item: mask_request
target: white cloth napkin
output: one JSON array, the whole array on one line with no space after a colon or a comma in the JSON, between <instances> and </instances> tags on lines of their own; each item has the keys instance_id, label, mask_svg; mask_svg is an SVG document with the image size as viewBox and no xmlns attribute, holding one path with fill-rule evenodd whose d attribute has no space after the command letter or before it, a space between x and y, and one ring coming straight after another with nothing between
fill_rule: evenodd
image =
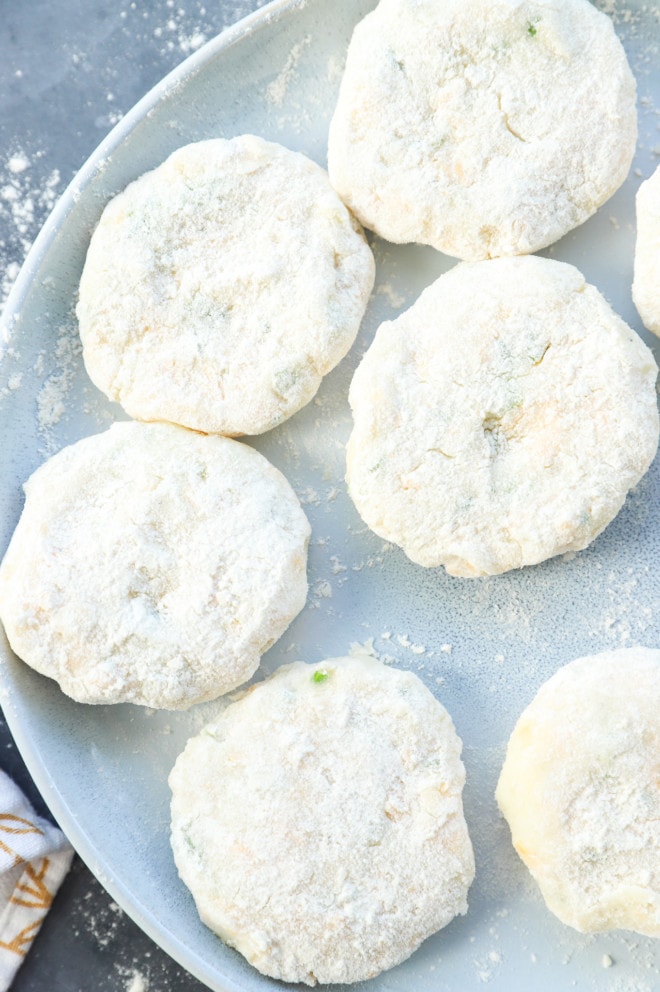
<instances>
[{"instance_id":1,"label":"white cloth napkin","mask_svg":"<svg viewBox=\"0 0 660 992\"><path fill-rule=\"evenodd\" d=\"M8 990L17 970L27 954L60 885L71 865L73 850L62 832L47 821L37 815L21 791L11 779L0 769L0 992Z\"/></svg>"}]
</instances>

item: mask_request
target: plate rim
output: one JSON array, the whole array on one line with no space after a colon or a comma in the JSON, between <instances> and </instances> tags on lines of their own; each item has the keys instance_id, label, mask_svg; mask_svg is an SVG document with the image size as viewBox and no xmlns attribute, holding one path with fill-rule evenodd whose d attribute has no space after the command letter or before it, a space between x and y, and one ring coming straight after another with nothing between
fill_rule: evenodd
<instances>
[{"instance_id":1,"label":"plate rim","mask_svg":"<svg viewBox=\"0 0 660 992\"><path fill-rule=\"evenodd\" d=\"M272 0L211 39L159 80L126 114L91 153L62 194L34 242L0 316L0 368L3 360L3 325L7 320L8 342L11 346L12 321L19 316L43 260L81 192L97 177L100 163L115 151L151 109L225 51L263 29L308 7L309 0ZM82 844L76 839L76 850L102 885L136 924L170 956L203 984L213 981L213 988L223 992L245 992L247 985L226 974L224 960L220 957L212 963L213 975L209 976L208 957L199 954L169 930L164 932L138 894L114 877L112 869L106 870L98 852L84 843L85 837ZM28 734L22 735L21 718L15 708L18 693L8 681L0 658L0 699L11 731L30 772L49 807L70 836L76 831L76 815L69 817L66 806L63 814L56 782L47 768L42 768L38 748L33 747ZM291 987L265 979L255 972L250 988L266 983L286 988ZM32 766L36 761L37 775Z\"/></svg>"}]
</instances>

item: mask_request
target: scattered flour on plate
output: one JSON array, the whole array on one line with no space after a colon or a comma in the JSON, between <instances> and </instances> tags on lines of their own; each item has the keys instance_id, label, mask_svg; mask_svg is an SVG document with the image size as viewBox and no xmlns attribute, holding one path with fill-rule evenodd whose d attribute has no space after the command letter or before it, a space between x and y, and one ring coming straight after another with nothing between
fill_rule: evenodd
<instances>
[{"instance_id":1,"label":"scattered flour on plate","mask_svg":"<svg viewBox=\"0 0 660 992\"><path fill-rule=\"evenodd\" d=\"M4 397L20 388L23 380L23 373L19 371L12 371L9 375L5 383L0 386L0 397Z\"/></svg>"},{"instance_id":2,"label":"scattered flour on plate","mask_svg":"<svg viewBox=\"0 0 660 992\"><path fill-rule=\"evenodd\" d=\"M498 949L492 949L484 957L476 958L474 962L477 977L480 982L485 983L489 982L494 976L494 970L501 964L503 959L502 954Z\"/></svg>"},{"instance_id":3,"label":"scattered flour on plate","mask_svg":"<svg viewBox=\"0 0 660 992\"><path fill-rule=\"evenodd\" d=\"M282 106L290 85L295 81L298 65L305 49L311 43L311 37L307 35L292 47L280 72L267 88L267 95L268 101L278 107Z\"/></svg>"},{"instance_id":4,"label":"scattered flour on plate","mask_svg":"<svg viewBox=\"0 0 660 992\"><path fill-rule=\"evenodd\" d=\"M318 506L321 501L321 497L317 491L311 486L307 486L302 490L297 490L296 494L302 506L309 505L313 505Z\"/></svg>"},{"instance_id":5,"label":"scattered flour on plate","mask_svg":"<svg viewBox=\"0 0 660 992\"><path fill-rule=\"evenodd\" d=\"M391 283L382 283L375 287L375 293L383 296L392 309L399 310L406 304L406 298L397 292L394 288Z\"/></svg>"},{"instance_id":6,"label":"scattered flour on plate","mask_svg":"<svg viewBox=\"0 0 660 992\"><path fill-rule=\"evenodd\" d=\"M345 56L343 55L340 57L333 55L328 59L327 66L327 81L331 84L338 84L342 78L345 66Z\"/></svg>"},{"instance_id":7,"label":"scattered flour on plate","mask_svg":"<svg viewBox=\"0 0 660 992\"><path fill-rule=\"evenodd\" d=\"M321 579L314 586L312 593L316 598L326 598L324 599L332 598L333 593L331 584L329 581Z\"/></svg>"},{"instance_id":8,"label":"scattered flour on plate","mask_svg":"<svg viewBox=\"0 0 660 992\"><path fill-rule=\"evenodd\" d=\"M59 327L52 352L47 356L42 353L38 357L35 369L37 373L45 366L47 360L53 371L45 377L37 395L37 426L45 454L53 454L62 444L54 435L54 429L66 414L69 407L68 398L74 379L80 367L82 348L75 323Z\"/></svg>"},{"instance_id":9,"label":"scattered flour on plate","mask_svg":"<svg viewBox=\"0 0 660 992\"><path fill-rule=\"evenodd\" d=\"M407 634L395 634L389 630L385 630L377 637L370 637L362 643L354 642L350 644L349 655L360 654L367 654L378 659L385 664L397 665L401 660L401 652L396 648L403 648L411 653L413 657L413 664L406 658L404 667L416 670L417 674L424 671L425 666L421 658L422 654L427 659L433 657L434 652L423 645L413 643ZM392 648L399 657L389 653ZM380 642L377 648L375 641Z\"/></svg>"}]
</instances>

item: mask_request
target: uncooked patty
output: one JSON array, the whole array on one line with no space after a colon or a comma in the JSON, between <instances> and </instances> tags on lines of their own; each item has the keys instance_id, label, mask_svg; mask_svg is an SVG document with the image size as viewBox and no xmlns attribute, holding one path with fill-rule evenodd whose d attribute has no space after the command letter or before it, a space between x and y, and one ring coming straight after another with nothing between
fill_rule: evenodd
<instances>
[{"instance_id":1,"label":"uncooked patty","mask_svg":"<svg viewBox=\"0 0 660 992\"><path fill-rule=\"evenodd\" d=\"M345 72L329 135L329 171L333 185L362 223L393 243L420 242L466 260L533 252L551 243L591 216L620 186L628 173L637 141L636 84L609 18L584 0L383 0L357 25L349 47Z\"/></svg>"},{"instance_id":2,"label":"uncooked patty","mask_svg":"<svg viewBox=\"0 0 660 992\"><path fill-rule=\"evenodd\" d=\"M636 237L634 263L634 279L632 289L633 299L645 326L656 335L660 336L660 167L655 170L652 176L640 185L636 198Z\"/></svg>"},{"instance_id":3,"label":"uncooked patty","mask_svg":"<svg viewBox=\"0 0 660 992\"><path fill-rule=\"evenodd\" d=\"M354 376L349 395L355 424L347 448L347 476L350 493L364 521L379 535L401 546L413 561L426 566L444 565L452 575L473 576L496 574L586 547L611 521L654 458L658 441L658 416L655 383L657 369L652 353L573 266L534 256L459 264L424 291L415 304L394 321L382 324Z\"/></svg>"},{"instance_id":4,"label":"uncooked patty","mask_svg":"<svg viewBox=\"0 0 660 992\"><path fill-rule=\"evenodd\" d=\"M465 775L460 758L461 745L447 712L414 674L387 667L370 657L351 657L310 665L299 662L280 669L269 680L254 687L188 743L172 772L172 845L180 876L193 893L202 920L263 973L288 982L323 983L350 982L369 978L407 958L424 939L467 910L466 894L474 874L473 854L463 814L461 796Z\"/></svg>"},{"instance_id":5,"label":"uncooked patty","mask_svg":"<svg viewBox=\"0 0 660 992\"><path fill-rule=\"evenodd\" d=\"M375 262L360 228L331 187L326 173L305 156L248 134L229 140L217 139L190 144L175 151L162 165L138 179L108 204L91 240L81 281L77 311L87 372L98 387L136 419L169 421L202 431L233 435L262 433L294 414L314 396L323 377L343 358L355 339L373 283Z\"/></svg>"},{"instance_id":6,"label":"uncooked patty","mask_svg":"<svg viewBox=\"0 0 660 992\"><path fill-rule=\"evenodd\" d=\"M288 482L262 455L246 445L228 438L200 435L169 424L116 423L109 430L65 448L38 469L25 485L26 504L0 569L0 612L12 649L34 669L56 680L69 696L86 703L134 702L157 708L179 709L222 694L250 679L263 653L284 631L306 600L306 555L310 526Z\"/></svg>"},{"instance_id":7,"label":"uncooked patty","mask_svg":"<svg viewBox=\"0 0 660 992\"><path fill-rule=\"evenodd\" d=\"M585 932L625 929L660 938L660 651L632 647L581 658L561 668L541 689L520 717L510 739L497 790L497 801L511 828L513 844L538 883L549 909L568 925Z\"/></svg>"}]
</instances>

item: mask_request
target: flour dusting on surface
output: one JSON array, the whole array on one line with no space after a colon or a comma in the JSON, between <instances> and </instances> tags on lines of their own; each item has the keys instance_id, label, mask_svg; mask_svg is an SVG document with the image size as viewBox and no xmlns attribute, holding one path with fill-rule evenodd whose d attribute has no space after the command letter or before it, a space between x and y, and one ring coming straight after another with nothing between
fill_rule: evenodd
<instances>
[{"instance_id":1,"label":"flour dusting on surface","mask_svg":"<svg viewBox=\"0 0 660 992\"><path fill-rule=\"evenodd\" d=\"M268 101L276 106L282 106L290 85L295 81L298 65L305 49L311 43L311 37L307 34L303 39L292 47L281 71L275 79L269 85L267 90Z\"/></svg>"},{"instance_id":2,"label":"flour dusting on surface","mask_svg":"<svg viewBox=\"0 0 660 992\"><path fill-rule=\"evenodd\" d=\"M25 150L14 149L5 156L4 161L0 160L0 220L4 230L8 232L0 242L0 308L4 304L17 277L21 266L41 226L55 203L60 191L61 179L59 171L54 169L44 176L39 167L40 155L29 156Z\"/></svg>"},{"instance_id":3,"label":"flour dusting on surface","mask_svg":"<svg viewBox=\"0 0 660 992\"><path fill-rule=\"evenodd\" d=\"M143 974L138 971L134 971L130 977L125 987L126 992L148 992L149 985L147 980Z\"/></svg>"},{"instance_id":4,"label":"flour dusting on surface","mask_svg":"<svg viewBox=\"0 0 660 992\"><path fill-rule=\"evenodd\" d=\"M57 440L52 432L66 414L68 409L68 397L80 362L81 346L75 325L64 325L58 329L56 341L51 356L41 352L37 360L37 371L46 361L53 362L53 371L46 375L37 395L37 420L39 433L46 453L51 453L59 447Z\"/></svg>"}]
</instances>

